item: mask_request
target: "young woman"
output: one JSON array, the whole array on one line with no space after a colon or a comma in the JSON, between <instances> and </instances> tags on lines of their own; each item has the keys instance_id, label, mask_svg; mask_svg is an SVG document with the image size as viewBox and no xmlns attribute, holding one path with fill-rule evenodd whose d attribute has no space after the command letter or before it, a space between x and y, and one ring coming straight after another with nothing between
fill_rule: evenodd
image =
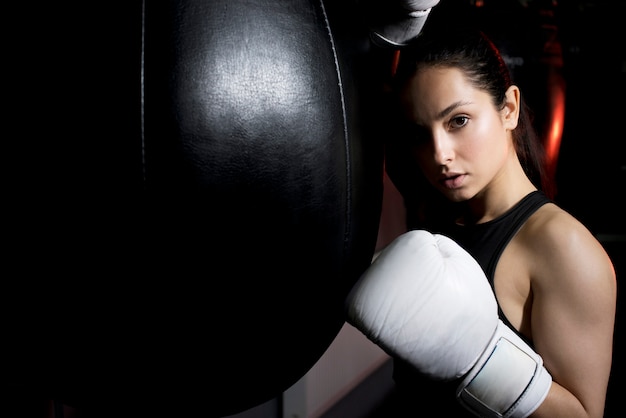
<instances>
[{"instance_id":1,"label":"young woman","mask_svg":"<svg viewBox=\"0 0 626 418\"><path fill-rule=\"evenodd\" d=\"M489 280L497 301L500 318L540 355L553 380L548 393L531 417L603 417L611 365L616 302L616 278L613 266L602 246L585 226L555 203L543 174L542 144L535 134L520 89L512 81L508 69L494 44L479 30L426 29L414 45L401 51L392 87L392 97L398 106L398 130L391 144L391 152L401 155L407 167L388 167L392 179L406 198L412 227L451 237L477 259ZM400 360L394 362L394 374L401 401L400 416L426 416L426 411L437 411L437 416L472 416L454 401L456 383L433 382Z\"/></svg>"}]
</instances>

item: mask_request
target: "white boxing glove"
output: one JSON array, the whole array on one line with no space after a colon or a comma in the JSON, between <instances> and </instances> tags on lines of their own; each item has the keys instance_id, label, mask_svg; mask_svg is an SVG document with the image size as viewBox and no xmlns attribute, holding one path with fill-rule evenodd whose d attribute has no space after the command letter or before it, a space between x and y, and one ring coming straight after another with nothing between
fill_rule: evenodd
<instances>
[{"instance_id":1,"label":"white boxing glove","mask_svg":"<svg viewBox=\"0 0 626 418\"><path fill-rule=\"evenodd\" d=\"M485 417L526 418L543 402L551 386L552 378L543 365L542 358L498 318L497 304L493 292L483 271L475 259L450 238L420 230L413 230L400 235L383 250L351 290L346 301L347 321L390 355L408 362L422 373L439 380L462 379L457 391L457 400L475 415Z\"/></svg>"},{"instance_id":2,"label":"white boxing glove","mask_svg":"<svg viewBox=\"0 0 626 418\"><path fill-rule=\"evenodd\" d=\"M425 23L433 7L439 3L440 0L365 0L369 13L370 36L375 45L386 47L397 47L406 46L420 34Z\"/></svg>"}]
</instances>

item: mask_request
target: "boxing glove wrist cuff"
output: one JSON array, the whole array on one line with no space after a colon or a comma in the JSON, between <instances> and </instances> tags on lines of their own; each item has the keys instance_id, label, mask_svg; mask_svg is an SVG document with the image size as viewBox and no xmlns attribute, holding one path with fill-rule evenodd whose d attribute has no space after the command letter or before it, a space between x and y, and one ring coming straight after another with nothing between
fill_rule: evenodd
<instances>
[{"instance_id":1,"label":"boxing glove wrist cuff","mask_svg":"<svg viewBox=\"0 0 626 418\"><path fill-rule=\"evenodd\" d=\"M487 417L524 418L531 414L545 399L551 386L552 378L548 371L544 368L542 358L516 334L507 326L499 320L494 336L490 343L474 366L463 379L457 390L457 400L466 408L478 416Z\"/></svg>"}]
</instances>

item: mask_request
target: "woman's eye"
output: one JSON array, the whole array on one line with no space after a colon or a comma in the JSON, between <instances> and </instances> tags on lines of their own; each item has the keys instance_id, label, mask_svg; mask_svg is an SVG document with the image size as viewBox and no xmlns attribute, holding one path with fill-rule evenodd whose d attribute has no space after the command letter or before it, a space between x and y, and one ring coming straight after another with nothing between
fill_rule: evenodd
<instances>
[{"instance_id":1,"label":"woman's eye","mask_svg":"<svg viewBox=\"0 0 626 418\"><path fill-rule=\"evenodd\" d=\"M454 129L460 128L467 124L469 120L469 118L465 116L457 116L453 118L452 118L450 122L450 126Z\"/></svg>"}]
</instances>

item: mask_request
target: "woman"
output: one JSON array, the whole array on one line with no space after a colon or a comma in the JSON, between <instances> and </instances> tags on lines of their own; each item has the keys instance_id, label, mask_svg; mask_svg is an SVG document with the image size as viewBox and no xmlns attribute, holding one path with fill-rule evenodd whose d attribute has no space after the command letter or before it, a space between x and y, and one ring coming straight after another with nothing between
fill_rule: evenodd
<instances>
[{"instance_id":1,"label":"woman","mask_svg":"<svg viewBox=\"0 0 626 418\"><path fill-rule=\"evenodd\" d=\"M532 128L530 116L519 89L512 81L508 70L496 47L482 32L445 29L435 32L428 27L414 45L401 51L392 86L392 94L399 117L397 134L390 146L390 155L400 155L409 166L394 167L392 158L387 167L391 177L405 197L411 215L410 226L450 236L477 259L487 276L497 299L500 318L536 350L553 379L548 395L531 417L603 417L611 365L616 298L616 278L613 266L602 246L584 225L552 201L548 182L544 178L542 147ZM400 360L394 362L394 377L399 391L401 416L421 416L419 411L436 410L440 416L472 416L453 400L455 383L432 383ZM414 174L423 178L409 178L411 165L420 169Z\"/></svg>"}]
</instances>

